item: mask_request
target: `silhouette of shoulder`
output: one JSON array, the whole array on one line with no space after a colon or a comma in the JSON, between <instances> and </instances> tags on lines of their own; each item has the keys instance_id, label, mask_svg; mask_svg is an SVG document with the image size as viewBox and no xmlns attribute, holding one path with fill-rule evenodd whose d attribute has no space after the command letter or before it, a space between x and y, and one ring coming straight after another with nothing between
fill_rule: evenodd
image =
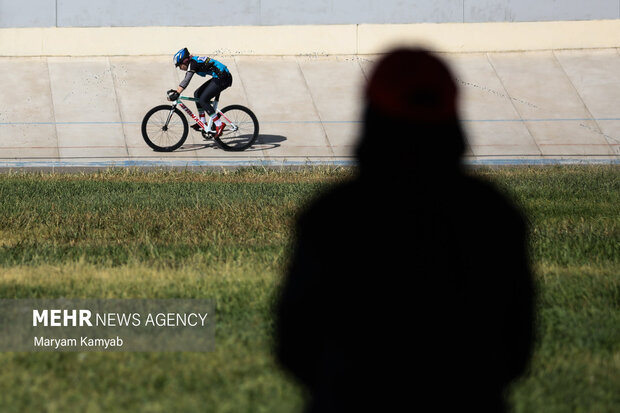
<instances>
[{"instance_id":1,"label":"silhouette of shoulder","mask_svg":"<svg viewBox=\"0 0 620 413\"><path fill-rule=\"evenodd\" d=\"M520 214L491 184L461 174L440 190L425 187L408 194L396 193L389 185L369 186L358 180L334 188L315 200L300 217L297 229L297 241L280 301L278 355L281 363L315 394L315 405L356 400L353 396L372 381L374 387L365 390L387 394L396 405L413 390L403 389L400 373L404 370L428 380L415 391L417 397L435 397L439 391L445 391L445 371L451 371L449 382L460 382L459 397L470 397L475 404L481 398L498 405L502 387L523 372L530 354L532 301L532 287L525 250L525 227ZM324 380L339 383L336 389L325 388ZM372 405L372 400L365 398L357 408Z\"/></svg>"}]
</instances>

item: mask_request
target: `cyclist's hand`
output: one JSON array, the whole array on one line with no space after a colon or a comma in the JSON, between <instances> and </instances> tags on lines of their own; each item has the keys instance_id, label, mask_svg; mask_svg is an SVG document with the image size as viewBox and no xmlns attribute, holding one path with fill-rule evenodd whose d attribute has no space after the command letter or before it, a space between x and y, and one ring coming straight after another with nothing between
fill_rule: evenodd
<instances>
[{"instance_id":1,"label":"cyclist's hand","mask_svg":"<svg viewBox=\"0 0 620 413\"><path fill-rule=\"evenodd\" d=\"M177 91L170 89L172 90L167 91L168 100L170 101L174 101L178 99L180 95L179 94Z\"/></svg>"}]
</instances>

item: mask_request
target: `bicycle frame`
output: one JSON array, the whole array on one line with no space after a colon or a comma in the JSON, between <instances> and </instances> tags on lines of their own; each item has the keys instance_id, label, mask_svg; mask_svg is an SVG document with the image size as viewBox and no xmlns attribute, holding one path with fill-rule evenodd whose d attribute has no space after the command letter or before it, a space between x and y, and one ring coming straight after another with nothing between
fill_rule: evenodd
<instances>
[{"instance_id":1,"label":"bicycle frame","mask_svg":"<svg viewBox=\"0 0 620 413\"><path fill-rule=\"evenodd\" d=\"M180 96L175 102L167 120L166 125L168 125L174 109L177 105L181 107L191 118L195 120L198 125L206 132L210 132L213 122L213 118L209 117L208 125L206 125L201 121L199 117L194 114L182 101L183 100L195 102L199 99L184 96ZM233 124L222 112L218 110L219 100L214 100L211 104L216 112L229 123L234 130L236 130L236 125Z\"/></svg>"}]
</instances>

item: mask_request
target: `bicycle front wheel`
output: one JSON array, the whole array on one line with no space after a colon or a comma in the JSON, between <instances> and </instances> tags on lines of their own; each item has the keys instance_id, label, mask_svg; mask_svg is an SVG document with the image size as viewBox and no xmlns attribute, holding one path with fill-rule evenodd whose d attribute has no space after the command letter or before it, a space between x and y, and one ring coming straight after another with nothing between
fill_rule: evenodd
<instances>
[{"instance_id":1,"label":"bicycle front wheel","mask_svg":"<svg viewBox=\"0 0 620 413\"><path fill-rule=\"evenodd\" d=\"M189 129L187 120L183 114L175 107L170 105L160 105L150 110L144 117L142 124L142 135L145 141L153 150L161 152L171 152L181 147L187 138Z\"/></svg>"},{"instance_id":2,"label":"bicycle front wheel","mask_svg":"<svg viewBox=\"0 0 620 413\"><path fill-rule=\"evenodd\" d=\"M221 110L224 115L221 119L226 126L223 132L219 137L215 138L216 142L226 151L242 151L248 148L254 143L258 136L259 130L259 126L258 121L254 113L246 107L239 105L230 105Z\"/></svg>"}]
</instances>

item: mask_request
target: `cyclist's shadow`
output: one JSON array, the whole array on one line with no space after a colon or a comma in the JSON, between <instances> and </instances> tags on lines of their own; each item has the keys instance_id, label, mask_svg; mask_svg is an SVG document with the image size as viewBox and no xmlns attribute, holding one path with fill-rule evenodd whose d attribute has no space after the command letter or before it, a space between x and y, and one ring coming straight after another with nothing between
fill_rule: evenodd
<instances>
[{"instance_id":1,"label":"cyclist's shadow","mask_svg":"<svg viewBox=\"0 0 620 413\"><path fill-rule=\"evenodd\" d=\"M259 134L254 144L243 152L252 152L270 150L280 147L282 142L287 140L286 136L276 135L269 135L267 134L263 135ZM185 152L196 151L206 149L222 149L214 140L210 139L199 143L186 143L174 152Z\"/></svg>"}]
</instances>

